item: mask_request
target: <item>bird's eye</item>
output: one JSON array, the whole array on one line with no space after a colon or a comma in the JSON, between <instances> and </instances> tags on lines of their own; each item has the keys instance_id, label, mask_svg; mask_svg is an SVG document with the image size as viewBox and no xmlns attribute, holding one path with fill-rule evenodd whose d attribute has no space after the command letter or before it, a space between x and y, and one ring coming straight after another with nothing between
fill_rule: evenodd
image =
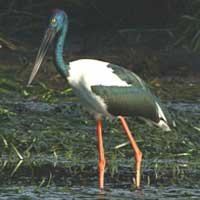
<instances>
[{"instance_id":1,"label":"bird's eye","mask_svg":"<svg viewBox=\"0 0 200 200\"><path fill-rule=\"evenodd\" d=\"M54 24L58 21L54 18L52 18L51 23Z\"/></svg>"}]
</instances>

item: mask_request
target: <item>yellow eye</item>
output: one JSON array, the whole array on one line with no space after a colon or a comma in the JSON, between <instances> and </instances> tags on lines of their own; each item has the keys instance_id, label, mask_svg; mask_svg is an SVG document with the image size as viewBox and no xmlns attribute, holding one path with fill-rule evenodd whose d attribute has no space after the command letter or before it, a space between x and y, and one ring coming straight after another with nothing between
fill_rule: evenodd
<instances>
[{"instance_id":1,"label":"yellow eye","mask_svg":"<svg viewBox=\"0 0 200 200\"><path fill-rule=\"evenodd\" d=\"M52 18L51 23L53 24L57 22L58 21L54 18Z\"/></svg>"}]
</instances>

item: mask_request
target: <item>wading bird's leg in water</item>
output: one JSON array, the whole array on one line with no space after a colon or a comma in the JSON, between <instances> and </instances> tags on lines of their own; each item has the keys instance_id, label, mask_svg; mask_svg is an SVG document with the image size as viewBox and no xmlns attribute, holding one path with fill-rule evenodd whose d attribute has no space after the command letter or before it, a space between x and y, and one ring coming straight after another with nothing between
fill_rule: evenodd
<instances>
[{"instance_id":1,"label":"wading bird's leg in water","mask_svg":"<svg viewBox=\"0 0 200 200\"><path fill-rule=\"evenodd\" d=\"M136 189L139 190L140 188L140 171L141 167L142 153L136 143L134 137L133 137L129 128L124 118L124 117L121 116L117 117L120 119L122 126L125 131L126 135L127 135L130 142L135 153L136 169Z\"/></svg>"},{"instance_id":2,"label":"wading bird's leg in water","mask_svg":"<svg viewBox=\"0 0 200 200\"><path fill-rule=\"evenodd\" d=\"M98 143L99 159L98 167L99 171L99 186L100 190L103 190L104 188L104 175L106 160L105 162L104 151L103 142L102 133L102 129L101 120L99 117L97 120L97 133Z\"/></svg>"}]
</instances>

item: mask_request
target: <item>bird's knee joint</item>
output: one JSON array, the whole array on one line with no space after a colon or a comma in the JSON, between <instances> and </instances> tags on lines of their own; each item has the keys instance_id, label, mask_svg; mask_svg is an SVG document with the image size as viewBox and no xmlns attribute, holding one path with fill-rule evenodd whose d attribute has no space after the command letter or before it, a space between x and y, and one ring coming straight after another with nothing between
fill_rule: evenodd
<instances>
[{"instance_id":1,"label":"bird's knee joint","mask_svg":"<svg viewBox=\"0 0 200 200\"><path fill-rule=\"evenodd\" d=\"M99 168L100 170L104 170L105 169L106 161L104 160L100 160L99 163Z\"/></svg>"},{"instance_id":2,"label":"bird's knee joint","mask_svg":"<svg viewBox=\"0 0 200 200\"><path fill-rule=\"evenodd\" d=\"M135 156L137 161L141 161L142 157L142 153L143 152L139 151L135 154L137 155Z\"/></svg>"}]
</instances>

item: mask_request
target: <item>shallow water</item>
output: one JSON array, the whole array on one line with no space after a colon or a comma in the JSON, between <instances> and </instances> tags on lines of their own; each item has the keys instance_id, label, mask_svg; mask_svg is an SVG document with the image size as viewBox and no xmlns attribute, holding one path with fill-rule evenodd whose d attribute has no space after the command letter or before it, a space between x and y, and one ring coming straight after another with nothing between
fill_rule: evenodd
<instances>
[{"instance_id":1,"label":"shallow water","mask_svg":"<svg viewBox=\"0 0 200 200\"><path fill-rule=\"evenodd\" d=\"M3 187L0 188L1 196L2 200L18 199L29 200L41 199L50 200L65 200L63 199L70 200L81 199L104 200L113 200L130 199L153 200L179 200L200 199L200 189L195 189L167 187L161 188L147 187L142 190L142 192L132 192L126 189L112 188L108 191L100 192L96 188L92 187L84 187L84 188L80 186L68 188L62 187L51 187L39 189L39 190L33 186L26 186L18 187L15 186L11 187L7 187L3 188Z\"/></svg>"},{"instance_id":2,"label":"shallow water","mask_svg":"<svg viewBox=\"0 0 200 200\"><path fill-rule=\"evenodd\" d=\"M107 170L105 176L105 192L101 193L98 189L98 175L97 171L98 155L96 147L97 142L96 137L95 122L93 118L84 111L72 94L65 91L58 92L44 87L41 91L37 91L40 87L25 89L21 86L16 90L16 86L14 82L3 80L0 92L2 96L0 100L0 143L1 147L0 151L1 155L0 166L0 199L56 199L116 199L169 200L200 199L200 152L199 148L200 140L200 108L199 100L169 101L166 105L170 111L176 125L170 133L165 133L154 127L149 127L143 123L135 121L135 119L128 119L131 128L134 132L137 142L143 152L142 173L142 188L141 192L135 192L132 178L134 177L134 158L132 150L117 121L103 120L104 141L107 163ZM122 149L117 147L123 143Z\"/></svg>"},{"instance_id":3,"label":"shallow water","mask_svg":"<svg viewBox=\"0 0 200 200\"><path fill-rule=\"evenodd\" d=\"M115 180L115 176L109 179L110 174L106 173L105 191L101 193L98 189L97 164L97 160L79 160L74 163L62 156L55 157L53 156L44 156L39 154L35 156L31 155L31 160L25 158L25 160L17 161L14 158L14 163L6 155L1 162L1 168L0 199L49 199L107 199L111 200L126 199L136 199L149 200L153 199L172 200L178 199L182 200L195 199L200 199L200 183L192 178L195 174L199 177L199 173L195 172L196 168L191 164L190 160L182 158L168 158L161 160L149 160L144 158L143 165L143 170L142 183L143 187L140 193L135 191L131 180L134 175L131 168L131 162L134 163L133 157L127 164L122 164L122 161L119 161L121 167ZM70 116L71 111L67 109L73 105L71 103L59 104L52 104L29 101L17 102L13 103L8 101L5 102L1 101L0 104L5 107L12 108L11 111L26 113L26 115L33 115L33 113L47 114L51 112L59 111L65 108L68 112L62 111L64 116ZM169 103L168 107L174 110L178 113L195 113L195 115L199 116L199 105L192 103L179 103ZM94 132L94 127L89 124L78 124L77 128L85 131ZM173 178L173 164L181 168L186 169L184 172L184 178L178 172ZM154 165L161 165L158 174L160 173L160 178L154 178L157 176L154 168L150 167ZM79 112L79 107L72 110L76 113ZM81 170L81 162L84 166L84 170ZM191 171L193 175L189 178L185 178L189 176ZM182 184L181 181L188 182L187 184ZM165 166L162 172L162 165ZM73 117L77 117L73 113ZM69 170L68 166L72 166Z\"/></svg>"}]
</instances>

